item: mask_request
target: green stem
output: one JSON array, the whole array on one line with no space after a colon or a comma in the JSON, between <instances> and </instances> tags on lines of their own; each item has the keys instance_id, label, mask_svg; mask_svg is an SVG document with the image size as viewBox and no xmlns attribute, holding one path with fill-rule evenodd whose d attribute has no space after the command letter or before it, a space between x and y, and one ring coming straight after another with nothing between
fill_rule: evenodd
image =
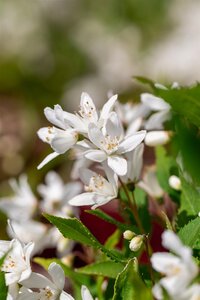
<instances>
[{"instance_id":1,"label":"green stem","mask_svg":"<svg viewBox=\"0 0 200 300\"><path fill-rule=\"evenodd\" d=\"M134 193L131 194L131 197L130 195L127 187L119 177L119 180L124 191L126 195L131 209L137 225L142 235L143 233L144 237L144 243L146 250L147 255L149 264L148 263L149 271L152 283L154 284L155 281L154 280L153 271L151 263L150 258L152 254L152 249L149 240L148 236L146 234L140 219L136 203L134 195Z\"/></svg>"}]
</instances>

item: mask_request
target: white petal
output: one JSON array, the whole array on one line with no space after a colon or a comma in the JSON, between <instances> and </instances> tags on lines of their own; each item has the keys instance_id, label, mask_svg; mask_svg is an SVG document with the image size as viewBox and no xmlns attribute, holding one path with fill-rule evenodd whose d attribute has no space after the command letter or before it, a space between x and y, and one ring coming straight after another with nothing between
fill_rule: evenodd
<instances>
[{"instance_id":1,"label":"white petal","mask_svg":"<svg viewBox=\"0 0 200 300\"><path fill-rule=\"evenodd\" d=\"M48 127L42 127L44 128L40 128L37 132L38 137L44 142L49 143L50 143L51 140L53 136L53 133L52 133L50 128Z\"/></svg>"},{"instance_id":2,"label":"white petal","mask_svg":"<svg viewBox=\"0 0 200 300\"><path fill-rule=\"evenodd\" d=\"M101 149L102 148L101 141L102 143L105 139L101 131L95 124L91 123L90 125L89 123L88 130L88 135L91 142L99 148Z\"/></svg>"},{"instance_id":3,"label":"white petal","mask_svg":"<svg viewBox=\"0 0 200 300\"><path fill-rule=\"evenodd\" d=\"M53 137L51 142L51 146L55 152L62 154L69 150L76 142L78 138L78 136L76 132L67 131L67 130L60 133L58 134Z\"/></svg>"},{"instance_id":4,"label":"white petal","mask_svg":"<svg viewBox=\"0 0 200 300\"><path fill-rule=\"evenodd\" d=\"M142 103L143 103L148 106L153 110L157 111L158 109L158 111L163 110L168 110L170 109L170 105L167 103L161 98L160 98L148 93L145 93L141 94L141 99Z\"/></svg>"},{"instance_id":5,"label":"white petal","mask_svg":"<svg viewBox=\"0 0 200 300\"><path fill-rule=\"evenodd\" d=\"M149 130L153 130L157 129L158 130L163 129L163 124L172 117L169 111L167 111L163 110L165 111L160 111L153 114L152 114L146 122L145 125L145 129Z\"/></svg>"},{"instance_id":6,"label":"white petal","mask_svg":"<svg viewBox=\"0 0 200 300\"><path fill-rule=\"evenodd\" d=\"M47 164L49 162L55 158L60 155L60 153L54 152L50 154L38 165L37 170L38 168L38 170L42 168L43 168L43 166Z\"/></svg>"},{"instance_id":7,"label":"white petal","mask_svg":"<svg viewBox=\"0 0 200 300\"><path fill-rule=\"evenodd\" d=\"M51 287L55 288L55 287L50 280L46 277L38 273L32 272L29 278L20 283L27 288L44 288L48 286Z\"/></svg>"},{"instance_id":8,"label":"white petal","mask_svg":"<svg viewBox=\"0 0 200 300\"><path fill-rule=\"evenodd\" d=\"M56 105L54 110L49 107L47 107L44 109L44 113L48 121L56 126L61 127L59 128L65 129L66 127L62 119L61 118L63 111L60 105ZM56 115L55 109L56 111L57 109L57 117ZM58 118L59 115L60 118ZM58 111L59 109L59 113Z\"/></svg>"},{"instance_id":9,"label":"white petal","mask_svg":"<svg viewBox=\"0 0 200 300\"><path fill-rule=\"evenodd\" d=\"M126 174L127 172L127 161L123 158L119 156L109 156L107 162L108 160L108 165L117 175L122 176Z\"/></svg>"},{"instance_id":10,"label":"white petal","mask_svg":"<svg viewBox=\"0 0 200 300\"><path fill-rule=\"evenodd\" d=\"M167 249L168 249L181 256L184 257L184 255L187 256L192 256L192 253L190 248L183 245L181 241L177 235L172 231L170 230L166 230L162 235L162 245Z\"/></svg>"},{"instance_id":11,"label":"white petal","mask_svg":"<svg viewBox=\"0 0 200 300\"><path fill-rule=\"evenodd\" d=\"M145 143L147 146L154 147L159 145L163 145L169 142L171 134L167 131L151 131L147 133L145 139Z\"/></svg>"},{"instance_id":12,"label":"white petal","mask_svg":"<svg viewBox=\"0 0 200 300\"><path fill-rule=\"evenodd\" d=\"M137 132L141 127L143 120L141 117L139 117L131 123L128 127L126 131L126 135L130 135Z\"/></svg>"},{"instance_id":13,"label":"white petal","mask_svg":"<svg viewBox=\"0 0 200 300\"><path fill-rule=\"evenodd\" d=\"M81 292L82 300L93 300L93 298L90 293L87 287L83 285L81 288Z\"/></svg>"},{"instance_id":14,"label":"white petal","mask_svg":"<svg viewBox=\"0 0 200 300\"><path fill-rule=\"evenodd\" d=\"M132 135L125 137L123 141L120 144L118 148L117 153L121 154L124 153L129 152L136 148L144 139L146 134L146 131L144 130L142 130Z\"/></svg>"},{"instance_id":15,"label":"white petal","mask_svg":"<svg viewBox=\"0 0 200 300\"><path fill-rule=\"evenodd\" d=\"M65 292L62 292L59 298L59 300L74 300L74 298L72 296Z\"/></svg>"},{"instance_id":16,"label":"white petal","mask_svg":"<svg viewBox=\"0 0 200 300\"><path fill-rule=\"evenodd\" d=\"M159 272L167 275L170 274L171 271L174 266L179 266L181 262L180 258L179 258L174 255L170 253L164 252L156 252L158 253L154 253L151 258L151 262L154 269Z\"/></svg>"},{"instance_id":17,"label":"white petal","mask_svg":"<svg viewBox=\"0 0 200 300\"><path fill-rule=\"evenodd\" d=\"M107 134L112 137L122 137L123 135L124 134L122 125L120 120L115 112L111 112L113 113L110 113L109 117L106 122L105 129L106 127L106 134Z\"/></svg>"},{"instance_id":18,"label":"white petal","mask_svg":"<svg viewBox=\"0 0 200 300\"><path fill-rule=\"evenodd\" d=\"M79 172L81 181L86 185L89 185L91 177L94 176L95 176L98 174L94 172L89 169L83 168L81 168Z\"/></svg>"},{"instance_id":19,"label":"white petal","mask_svg":"<svg viewBox=\"0 0 200 300\"><path fill-rule=\"evenodd\" d=\"M87 105L88 103L89 105L89 106L93 108L93 110L96 110L96 108L92 99L89 95L88 93L84 92L82 92L81 97L80 105L83 106Z\"/></svg>"},{"instance_id":20,"label":"white petal","mask_svg":"<svg viewBox=\"0 0 200 300\"><path fill-rule=\"evenodd\" d=\"M100 118L100 120L106 120L109 116L110 112L112 111L116 101L118 97L118 95L113 95L104 105L101 111Z\"/></svg>"},{"instance_id":21,"label":"white petal","mask_svg":"<svg viewBox=\"0 0 200 300\"><path fill-rule=\"evenodd\" d=\"M87 193L83 193L79 195L76 196L69 201L69 204L73 206L80 206L89 205L93 205L98 203L100 205L99 203L104 203L106 199L103 195L100 195L96 193L88 192Z\"/></svg>"},{"instance_id":22,"label":"white petal","mask_svg":"<svg viewBox=\"0 0 200 300\"><path fill-rule=\"evenodd\" d=\"M107 157L104 151L100 150L90 150L86 152L85 153L85 157L90 160L98 162L103 162Z\"/></svg>"},{"instance_id":23,"label":"white petal","mask_svg":"<svg viewBox=\"0 0 200 300\"><path fill-rule=\"evenodd\" d=\"M49 273L53 281L53 282L55 285L59 290L63 290L64 289L65 281L65 277L64 272L60 265L54 262L52 263L51 263L48 269L48 273Z\"/></svg>"},{"instance_id":24,"label":"white petal","mask_svg":"<svg viewBox=\"0 0 200 300\"><path fill-rule=\"evenodd\" d=\"M78 116L68 112L64 112L64 118L67 123L72 127L80 132L84 133L87 132L87 129L83 121Z\"/></svg>"}]
</instances>

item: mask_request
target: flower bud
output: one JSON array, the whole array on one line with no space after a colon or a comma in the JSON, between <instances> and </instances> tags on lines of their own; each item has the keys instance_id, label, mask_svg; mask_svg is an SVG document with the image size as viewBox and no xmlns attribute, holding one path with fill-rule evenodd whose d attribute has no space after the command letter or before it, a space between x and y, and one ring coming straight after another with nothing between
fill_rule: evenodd
<instances>
[{"instance_id":1,"label":"flower bud","mask_svg":"<svg viewBox=\"0 0 200 300\"><path fill-rule=\"evenodd\" d=\"M124 239L129 240L131 240L135 235L135 233L129 230L126 230L123 234Z\"/></svg>"},{"instance_id":2,"label":"flower bud","mask_svg":"<svg viewBox=\"0 0 200 300\"><path fill-rule=\"evenodd\" d=\"M130 250L135 252L139 250L143 243L143 237L142 235L138 235L138 236L133 237L129 245Z\"/></svg>"},{"instance_id":3,"label":"flower bud","mask_svg":"<svg viewBox=\"0 0 200 300\"><path fill-rule=\"evenodd\" d=\"M171 135L171 132L167 131L151 131L147 133L145 139L145 143L147 146L154 147L159 145L163 145L167 143L170 139Z\"/></svg>"},{"instance_id":4,"label":"flower bud","mask_svg":"<svg viewBox=\"0 0 200 300\"><path fill-rule=\"evenodd\" d=\"M181 190L181 182L179 178L180 177L178 177L174 175L172 175L171 177L170 175L169 182L170 187L171 187L176 190L179 191Z\"/></svg>"}]
</instances>

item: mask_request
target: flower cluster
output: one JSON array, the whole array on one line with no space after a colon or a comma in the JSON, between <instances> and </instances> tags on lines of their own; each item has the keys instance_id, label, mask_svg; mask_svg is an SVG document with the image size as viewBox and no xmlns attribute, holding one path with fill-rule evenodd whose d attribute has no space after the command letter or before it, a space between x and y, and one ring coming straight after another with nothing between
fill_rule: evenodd
<instances>
[{"instance_id":1,"label":"flower cluster","mask_svg":"<svg viewBox=\"0 0 200 300\"><path fill-rule=\"evenodd\" d=\"M74 114L64 111L59 105L55 105L54 109L49 108L45 108L44 112L46 117L54 126L41 128L38 132L39 138L50 145L54 152L48 155L38 167L39 170L47 163L57 156L64 153L72 148L77 159L72 173L74 178L80 178L84 184L85 192L71 199L69 203L76 206L86 205L90 205L94 208L104 204L117 197L118 189L118 178L124 182L132 182L136 183L139 181L143 164L143 156L144 146L143 141L146 145L153 146L168 143L170 136L169 132L161 130L164 122L170 118L170 106L162 99L149 94L141 94L141 103L135 105L128 103L123 105L117 102L117 95L112 96L104 105L101 111L97 110L90 96L86 93L82 93L81 98L79 111ZM89 170L88 167L94 163L99 163L103 168L106 178L103 177L101 169L98 173Z\"/></svg>"},{"instance_id":2,"label":"flower cluster","mask_svg":"<svg viewBox=\"0 0 200 300\"><path fill-rule=\"evenodd\" d=\"M34 243L25 244L17 239L13 239L12 241L0 241L1 252L0 253L0 258L4 256L4 261L1 267L1 271L5 272L5 276L6 284L8 287L8 293L7 300L25 300L29 299L34 300L54 300L58 299L63 300L73 300L74 298L63 290L65 283L65 277L64 272L60 265L56 263L52 263L49 265L48 272L51 280L41 274L33 272L31 268L30 261L31 255L34 247ZM88 289L84 286L82 286L81 295L82 293L82 300L91 300L93 299Z\"/></svg>"},{"instance_id":3,"label":"flower cluster","mask_svg":"<svg viewBox=\"0 0 200 300\"><path fill-rule=\"evenodd\" d=\"M42 184L37 185L37 193L33 193L26 175L21 175L18 181L12 178L9 182L14 196L0 198L0 210L8 216L7 232L12 241L0 241L0 269L5 277L5 284L8 289L7 300L74 300L72 296L65 291L65 272L75 284L75 293L81 294L82 300L93 300L89 290L100 299L106 300L112 297L111 292L114 291L113 300L122 299L128 295L130 300L138 294L138 299L196 300L200 299L199 270L198 265L193 256L199 257L199 188L188 170L180 148L175 157L164 145L173 141L172 136L176 138L176 132L173 108L161 98L148 93L141 94L141 102L136 104L130 103L123 104L118 102L117 95L111 96L101 110L97 109L91 97L86 93L82 93L79 110L74 114L63 110L60 105L55 105L53 109L48 107L44 111L46 118L53 125L39 129L38 137L54 150L38 165L39 169L56 157L69 151L75 160L70 176L72 180L66 184L54 170L47 173ZM120 221L107 213L107 207L89 212L97 217L116 226L117 230L109 237L105 244L101 244L85 225L81 222L79 206L91 206L91 210L98 208L117 198L116 204L119 213ZM47 276L36 272L31 263L37 253L44 258L34 260L48 270ZM156 237L156 245L161 252L154 252L154 244L151 239L162 226L162 245L157 242L160 238ZM45 260L45 251L50 248L56 249L56 259ZM175 84L169 89L156 83L156 88L162 91L179 90L179 85ZM194 231L188 242L184 243L190 230ZM50 221L51 225L44 221L44 216ZM163 247L169 252L163 252ZM87 275L92 275L91 281ZM97 227L102 228L100 222ZM76 270L70 270L73 266Z\"/></svg>"}]
</instances>

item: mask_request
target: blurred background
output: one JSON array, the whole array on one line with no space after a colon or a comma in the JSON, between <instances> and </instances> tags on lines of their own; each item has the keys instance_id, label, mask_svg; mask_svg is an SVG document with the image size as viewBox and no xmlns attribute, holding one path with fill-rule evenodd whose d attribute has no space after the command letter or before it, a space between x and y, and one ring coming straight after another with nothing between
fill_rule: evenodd
<instances>
[{"instance_id":1,"label":"blurred background","mask_svg":"<svg viewBox=\"0 0 200 300\"><path fill-rule=\"evenodd\" d=\"M24 172L28 173L32 185L36 185L52 166L59 169L64 178L67 179L69 164L64 156L55 160L41 171L37 171L36 167L46 155L51 151L49 146L41 142L37 137L36 132L39 128L48 124L43 114L43 108L59 103L66 109L72 111L77 110L81 92L85 91L89 93L99 107L106 101L108 91L119 93L121 101L138 100L139 93L143 87L138 85L133 79L133 75L142 75L164 84L173 81L177 81L182 84L190 84L200 79L200 1L196 0L62 0L0 0L0 179L1 183L0 193L3 193L6 180L11 177L15 177Z\"/></svg>"}]
</instances>

